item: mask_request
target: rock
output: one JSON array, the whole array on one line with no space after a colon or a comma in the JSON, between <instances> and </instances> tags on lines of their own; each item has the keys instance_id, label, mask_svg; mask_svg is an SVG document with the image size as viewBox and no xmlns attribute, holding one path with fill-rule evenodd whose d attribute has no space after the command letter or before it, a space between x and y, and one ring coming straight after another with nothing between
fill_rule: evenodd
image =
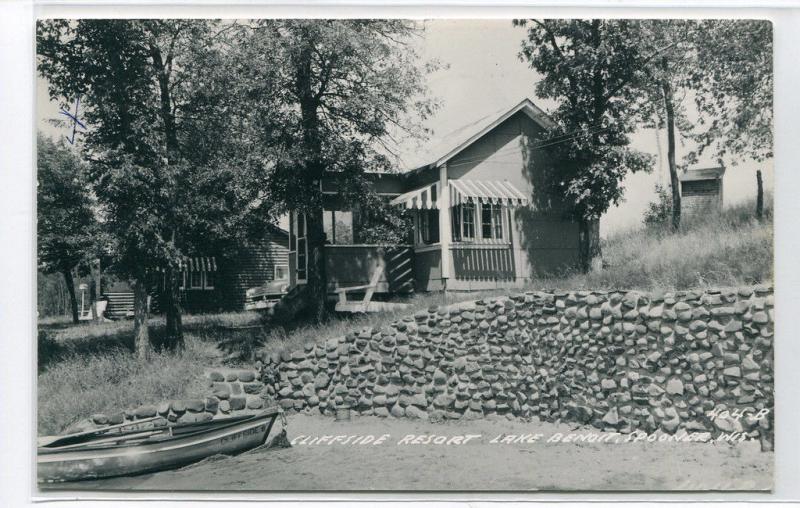
<instances>
[{"instance_id":1,"label":"rock","mask_svg":"<svg viewBox=\"0 0 800 508\"><path fill-rule=\"evenodd\" d=\"M187 412L178 418L177 422L181 424L202 422L209 421L213 419L213 415L209 413L205 412L197 413L191 413Z\"/></svg>"},{"instance_id":2,"label":"rock","mask_svg":"<svg viewBox=\"0 0 800 508\"><path fill-rule=\"evenodd\" d=\"M666 388L666 392L671 395L683 395L684 391L684 387L683 383L680 378L672 377L667 383Z\"/></svg>"},{"instance_id":3,"label":"rock","mask_svg":"<svg viewBox=\"0 0 800 508\"><path fill-rule=\"evenodd\" d=\"M102 413L96 413L91 416L91 419L94 424L99 425L106 425L110 422L108 416Z\"/></svg>"},{"instance_id":4,"label":"rock","mask_svg":"<svg viewBox=\"0 0 800 508\"><path fill-rule=\"evenodd\" d=\"M201 399L189 399L184 401L185 406L187 411L195 413L203 412L205 409L205 400Z\"/></svg>"},{"instance_id":5,"label":"rock","mask_svg":"<svg viewBox=\"0 0 800 508\"><path fill-rule=\"evenodd\" d=\"M242 385L243 390L245 394L258 394L262 391L264 387L263 383L259 382L249 382Z\"/></svg>"},{"instance_id":6,"label":"rock","mask_svg":"<svg viewBox=\"0 0 800 508\"><path fill-rule=\"evenodd\" d=\"M213 372L210 372L208 378L209 376L210 381L215 382L221 382L225 380L225 378L223 374L217 371L212 371Z\"/></svg>"},{"instance_id":7,"label":"rock","mask_svg":"<svg viewBox=\"0 0 800 508\"><path fill-rule=\"evenodd\" d=\"M612 379L603 379L601 383L601 388L606 391L611 391L616 389L617 387L617 383Z\"/></svg>"},{"instance_id":8,"label":"rock","mask_svg":"<svg viewBox=\"0 0 800 508\"><path fill-rule=\"evenodd\" d=\"M124 414L121 412L117 412L110 414L108 417L108 422L106 422L110 425L115 425L122 424L124 421Z\"/></svg>"},{"instance_id":9,"label":"rock","mask_svg":"<svg viewBox=\"0 0 800 508\"><path fill-rule=\"evenodd\" d=\"M262 409L264 406L264 400L259 397L255 396L250 396L252 397L247 397L246 408L253 410Z\"/></svg>"},{"instance_id":10,"label":"rock","mask_svg":"<svg viewBox=\"0 0 800 508\"><path fill-rule=\"evenodd\" d=\"M603 423L604 423L610 426L615 427L619 425L620 421L617 407L612 407L604 416L602 419Z\"/></svg>"},{"instance_id":11,"label":"rock","mask_svg":"<svg viewBox=\"0 0 800 508\"><path fill-rule=\"evenodd\" d=\"M317 390L326 388L329 384L330 380L329 376L324 372L320 372L316 377L314 381L314 386Z\"/></svg>"},{"instance_id":12,"label":"rock","mask_svg":"<svg viewBox=\"0 0 800 508\"><path fill-rule=\"evenodd\" d=\"M219 409L220 399L214 396L205 398L205 411L211 413L217 413L218 409Z\"/></svg>"},{"instance_id":13,"label":"rock","mask_svg":"<svg viewBox=\"0 0 800 508\"><path fill-rule=\"evenodd\" d=\"M407 418L418 419L427 419L427 413L421 409L413 405L409 405L409 406L405 408L405 415Z\"/></svg>"},{"instance_id":14,"label":"rock","mask_svg":"<svg viewBox=\"0 0 800 508\"><path fill-rule=\"evenodd\" d=\"M730 377L735 377L737 378L741 377L741 371L740 367L736 366L732 366L732 367L725 368L723 371L723 375Z\"/></svg>"},{"instance_id":15,"label":"rock","mask_svg":"<svg viewBox=\"0 0 800 508\"><path fill-rule=\"evenodd\" d=\"M405 409L398 404L395 404L391 409L391 415L398 418L405 416Z\"/></svg>"},{"instance_id":16,"label":"rock","mask_svg":"<svg viewBox=\"0 0 800 508\"><path fill-rule=\"evenodd\" d=\"M233 396L229 400L230 407L232 411L236 411L240 410L245 409L247 402L246 398L241 396ZM282 399L285 400L290 400L288 399Z\"/></svg>"},{"instance_id":17,"label":"rock","mask_svg":"<svg viewBox=\"0 0 800 508\"><path fill-rule=\"evenodd\" d=\"M215 396L221 400L226 400L230 397L231 393L230 392L230 388L225 384L221 384L215 387L214 387L212 391L212 395Z\"/></svg>"},{"instance_id":18,"label":"rock","mask_svg":"<svg viewBox=\"0 0 800 508\"><path fill-rule=\"evenodd\" d=\"M139 407L135 410L134 415L136 419L140 419L153 417L157 415L157 407L154 405L144 405Z\"/></svg>"}]
</instances>

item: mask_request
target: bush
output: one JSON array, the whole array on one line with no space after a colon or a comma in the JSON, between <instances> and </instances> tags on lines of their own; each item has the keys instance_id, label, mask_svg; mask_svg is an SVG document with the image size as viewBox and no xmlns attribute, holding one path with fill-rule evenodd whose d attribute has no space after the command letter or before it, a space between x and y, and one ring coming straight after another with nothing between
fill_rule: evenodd
<instances>
[{"instance_id":1,"label":"bush","mask_svg":"<svg viewBox=\"0 0 800 508\"><path fill-rule=\"evenodd\" d=\"M670 223L672 215L672 197L670 187L666 187L660 184L655 184L656 201L649 203L644 215L643 221L646 227L659 227Z\"/></svg>"}]
</instances>

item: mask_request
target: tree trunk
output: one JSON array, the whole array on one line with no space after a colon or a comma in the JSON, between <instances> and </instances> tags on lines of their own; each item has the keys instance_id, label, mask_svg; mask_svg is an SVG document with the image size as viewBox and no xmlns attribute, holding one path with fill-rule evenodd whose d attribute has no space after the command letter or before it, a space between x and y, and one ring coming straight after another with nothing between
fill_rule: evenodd
<instances>
[{"instance_id":1,"label":"tree trunk","mask_svg":"<svg viewBox=\"0 0 800 508\"><path fill-rule=\"evenodd\" d=\"M323 196L321 190L321 183L325 168L322 159L322 146L319 129L319 97L312 88L313 72L312 66L313 56L312 46L310 43L302 49L297 61L295 81L300 104L303 146L305 154L304 180L306 187L305 203L308 253L307 292L308 317L314 322L322 322L326 317L327 279L326 275L324 250L325 246L325 237L323 221Z\"/></svg>"},{"instance_id":2,"label":"tree trunk","mask_svg":"<svg viewBox=\"0 0 800 508\"><path fill-rule=\"evenodd\" d=\"M326 317L327 277L325 267L325 258L324 254L325 244L325 236L323 224L323 211L321 207L307 215L306 225L308 233L308 261L307 284L308 317L314 322L322 322Z\"/></svg>"},{"instance_id":3,"label":"tree trunk","mask_svg":"<svg viewBox=\"0 0 800 508\"><path fill-rule=\"evenodd\" d=\"M182 310L180 304L179 282L174 268L168 268L165 277L166 278L164 292L164 310L166 318L166 323L162 346L163 347L170 350L180 350L184 349L185 345L184 337L182 331Z\"/></svg>"},{"instance_id":4,"label":"tree trunk","mask_svg":"<svg viewBox=\"0 0 800 508\"><path fill-rule=\"evenodd\" d=\"M599 237L599 220L595 219L587 219L583 218L578 221L579 231L579 267L582 272L586 273L590 271L592 266L592 260L601 256L601 251Z\"/></svg>"},{"instance_id":5,"label":"tree trunk","mask_svg":"<svg viewBox=\"0 0 800 508\"><path fill-rule=\"evenodd\" d=\"M79 321L78 309L78 305L76 297L73 277L71 269L66 268L62 270L69 298L72 318L73 323L77 324Z\"/></svg>"},{"instance_id":6,"label":"tree trunk","mask_svg":"<svg viewBox=\"0 0 800 508\"><path fill-rule=\"evenodd\" d=\"M100 274L100 267L99 260L91 262L91 278L89 294L90 304L92 319L94 322L98 322L101 316L98 315L97 308L97 303L101 293Z\"/></svg>"},{"instance_id":7,"label":"tree trunk","mask_svg":"<svg viewBox=\"0 0 800 508\"><path fill-rule=\"evenodd\" d=\"M676 144L675 140L676 136L674 104L673 103L673 94L671 84L668 79L662 80L662 92L664 97L667 125L667 130L668 148L667 153L672 199L672 220L671 225L674 232L680 230L681 214L681 204L680 185L677 172L676 157ZM665 71L667 66L666 59L664 59L662 65Z\"/></svg>"},{"instance_id":8,"label":"tree trunk","mask_svg":"<svg viewBox=\"0 0 800 508\"><path fill-rule=\"evenodd\" d=\"M148 295L146 282L143 278L139 278L134 281L133 287L134 293L134 346L137 357L142 360L148 360L151 349L148 326L149 311L148 306Z\"/></svg>"},{"instance_id":9,"label":"tree trunk","mask_svg":"<svg viewBox=\"0 0 800 508\"><path fill-rule=\"evenodd\" d=\"M762 173L760 169L756 171L757 187L756 213L757 221L762 221L763 217L764 199L763 192L763 188Z\"/></svg>"}]
</instances>

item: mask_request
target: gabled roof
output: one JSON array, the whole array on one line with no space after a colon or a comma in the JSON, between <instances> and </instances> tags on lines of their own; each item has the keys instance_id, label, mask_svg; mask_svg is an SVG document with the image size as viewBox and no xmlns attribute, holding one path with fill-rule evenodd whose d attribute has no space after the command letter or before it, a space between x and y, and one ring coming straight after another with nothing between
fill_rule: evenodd
<instances>
[{"instance_id":1,"label":"gabled roof","mask_svg":"<svg viewBox=\"0 0 800 508\"><path fill-rule=\"evenodd\" d=\"M679 181L685 181L712 180L722 178L725 172L725 167L719 165L719 167L688 169L679 175Z\"/></svg>"},{"instance_id":2,"label":"gabled roof","mask_svg":"<svg viewBox=\"0 0 800 508\"><path fill-rule=\"evenodd\" d=\"M413 165L408 169L415 170L420 170L430 167L439 167L506 120L517 113L522 112L543 128L547 130L552 129L555 125L548 115L534 104L530 99L526 98L510 108L505 107L457 129L444 136L436 143L421 153Z\"/></svg>"}]
</instances>

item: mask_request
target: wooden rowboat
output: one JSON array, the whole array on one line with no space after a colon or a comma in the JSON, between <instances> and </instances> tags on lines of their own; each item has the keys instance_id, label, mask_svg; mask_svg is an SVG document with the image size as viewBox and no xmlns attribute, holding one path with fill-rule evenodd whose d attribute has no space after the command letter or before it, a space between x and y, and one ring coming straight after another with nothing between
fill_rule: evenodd
<instances>
[{"instance_id":1,"label":"wooden rowboat","mask_svg":"<svg viewBox=\"0 0 800 508\"><path fill-rule=\"evenodd\" d=\"M38 448L37 473L39 482L59 482L95 479L138 474L176 468L218 454L235 454L264 444L276 419L280 417L285 426L283 412L278 408L273 408L257 414L158 428L123 430L141 422L93 431L41 440Z\"/></svg>"}]
</instances>

